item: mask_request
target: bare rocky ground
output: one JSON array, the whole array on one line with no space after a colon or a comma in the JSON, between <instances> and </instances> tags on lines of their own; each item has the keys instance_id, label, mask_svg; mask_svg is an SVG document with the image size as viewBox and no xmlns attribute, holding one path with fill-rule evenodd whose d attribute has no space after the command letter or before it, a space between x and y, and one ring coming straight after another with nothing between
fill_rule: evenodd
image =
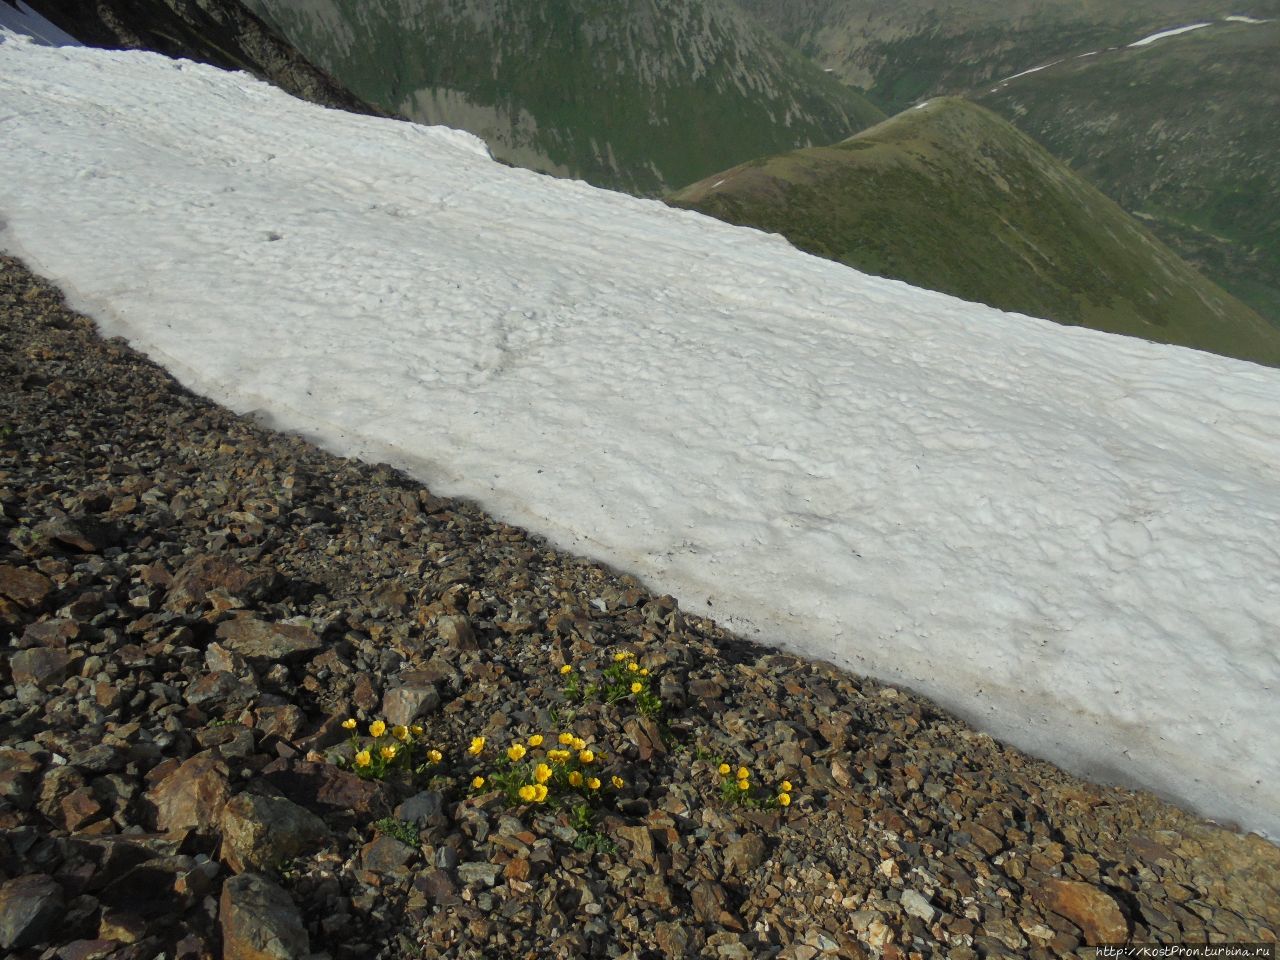
<instances>
[{"instance_id":1,"label":"bare rocky ground","mask_svg":"<svg viewBox=\"0 0 1280 960\"><path fill-rule=\"evenodd\" d=\"M1050 958L1072 955L1091 942L1274 941L1280 928L1280 849L1194 818L1148 795L1089 784L976 733L926 700L828 666L752 646L609 569L566 555L464 503L440 498L387 467L336 458L295 437L273 433L190 394L120 341L107 341L15 260L0 257L0 954L20 959L374 957ZM492 789L508 745L544 733L541 757L563 731L588 742L606 784L583 809L558 772L547 802L524 802ZM595 682L620 650L633 654L663 712L648 718L629 695L609 704L566 694L565 664L582 686ZM374 719L422 729L381 740L419 761L380 780L358 777L353 758ZM750 768L754 806L724 800L719 763ZM476 735L488 741L478 757L466 749ZM341 720L358 719L354 746ZM791 805L773 802L786 779Z\"/></svg>"}]
</instances>

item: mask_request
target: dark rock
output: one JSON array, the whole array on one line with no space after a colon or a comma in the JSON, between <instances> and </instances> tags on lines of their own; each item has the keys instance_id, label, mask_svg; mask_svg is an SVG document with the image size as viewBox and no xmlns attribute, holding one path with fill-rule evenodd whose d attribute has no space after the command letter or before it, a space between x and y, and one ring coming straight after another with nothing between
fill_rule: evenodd
<instances>
[{"instance_id":1,"label":"dark rock","mask_svg":"<svg viewBox=\"0 0 1280 960\"><path fill-rule=\"evenodd\" d=\"M339 813L366 819L376 819L390 813L385 787L380 783L362 780L354 774L336 768L329 764L305 762L289 764L282 761L278 767L274 766L263 771L264 781L298 804L320 814Z\"/></svg>"},{"instance_id":2,"label":"dark rock","mask_svg":"<svg viewBox=\"0 0 1280 960\"><path fill-rule=\"evenodd\" d=\"M62 887L50 877L40 874L32 874L15 878L0 885L0 948L11 950L45 943L50 938L61 915L64 901Z\"/></svg>"},{"instance_id":3,"label":"dark rock","mask_svg":"<svg viewBox=\"0 0 1280 960\"><path fill-rule=\"evenodd\" d=\"M243 873L224 882L219 911L223 944L223 960L302 960L310 951L309 937L298 909L287 892L258 874Z\"/></svg>"}]
</instances>

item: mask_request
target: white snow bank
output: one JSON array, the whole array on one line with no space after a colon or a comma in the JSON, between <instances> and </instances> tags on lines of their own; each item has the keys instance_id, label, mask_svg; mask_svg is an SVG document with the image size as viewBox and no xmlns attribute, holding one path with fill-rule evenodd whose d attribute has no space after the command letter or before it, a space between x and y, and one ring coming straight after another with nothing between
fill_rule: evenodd
<instances>
[{"instance_id":1,"label":"white snow bank","mask_svg":"<svg viewBox=\"0 0 1280 960\"><path fill-rule=\"evenodd\" d=\"M1223 18L1226 22L1237 22L1257 25L1272 22L1270 19L1259 19L1244 15L1230 15Z\"/></svg>"},{"instance_id":2,"label":"white snow bank","mask_svg":"<svg viewBox=\"0 0 1280 960\"><path fill-rule=\"evenodd\" d=\"M4 0L0 0L0 30L9 30L29 37L41 43L56 46L79 46L78 41L52 23L21 0L17 0L16 6L10 6Z\"/></svg>"},{"instance_id":3,"label":"white snow bank","mask_svg":"<svg viewBox=\"0 0 1280 960\"><path fill-rule=\"evenodd\" d=\"M44 48L9 39L0 44L1 243L56 280L112 334L124 334L191 386L243 412L257 408L341 452L403 464L442 493L469 495L501 515L627 569L749 634L920 690L1011 742L1093 775L1143 783L1211 813L1280 835L1280 589L1280 370L1019 317L866 275L794 251L779 239L636 199L503 167L484 158L470 136L322 110L240 75L143 54Z\"/></svg>"},{"instance_id":4,"label":"white snow bank","mask_svg":"<svg viewBox=\"0 0 1280 960\"><path fill-rule=\"evenodd\" d=\"M1203 22L1166 30L1148 36L1128 45L1131 48L1148 46L1162 39L1170 37L1211 26L1212 22Z\"/></svg>"}]
</instances>

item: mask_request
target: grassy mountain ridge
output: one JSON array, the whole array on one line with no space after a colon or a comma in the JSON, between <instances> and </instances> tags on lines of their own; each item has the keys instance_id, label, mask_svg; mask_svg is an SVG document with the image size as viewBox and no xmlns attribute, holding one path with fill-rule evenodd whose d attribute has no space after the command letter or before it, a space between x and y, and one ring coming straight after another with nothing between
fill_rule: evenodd
<instances>
[{"instance_id":1,"label":"grassy mountain ridge","mask_svg":"<svg viewBox=\"0 0 1280 960\"><path fill-rule=\"evenodd\" d=\"M1125 212L1023 134L986 109L960 99L940 98L832 146L806 149L741 165L674 193L670 202L733 222L783 234L797 247L860 269L1008 310L1280 366L1280 334L1245 306L1198 274Z\"/></svg>"},{"instance_id":2,"label":"grassy mountain ridge","mask_svg":"<svg viewBox=\"0 0 1280 960\"><path fill-rule=\"evenodd\" d=\"M1280 0L1139 0L1121 5L1077 0L735 0L777 35L844 79L868 90L870 96L892 113L930 95L961 95L988 105L1082 173L1210 277L1280 327L1280 132L1272 118L1280 113L1279 24L1227 22L1226 17L1280 18ZM1127 45L1163 30L1206 21L1213 26L1133 49Z\"/></svg>"},{"instance_id":3,"label":"grassy mountain ridge","mask_svg":"<svg viewBox=\"0 0 1280 960\"><path fill-rule=\"evenodd\" d=\"M498 159L639 194L652 194L753 156L846 136L884 117L868 101L800 57L720 0L630 0L609 4L588 0L532 5L509 0L370 0L358 4L341 0L249 0L301 50L365 98L418 121L462 127L484 138Z\"/></svg>"}]
</instances>

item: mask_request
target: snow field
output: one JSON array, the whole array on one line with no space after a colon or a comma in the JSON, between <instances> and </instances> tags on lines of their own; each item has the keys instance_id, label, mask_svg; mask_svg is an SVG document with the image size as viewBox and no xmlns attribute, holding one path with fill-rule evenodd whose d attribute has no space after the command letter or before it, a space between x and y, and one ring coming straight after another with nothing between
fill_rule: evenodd
<instances>
[{"instance_id":1,"label":"snow field","mask_svg":"<svg viewBox=\"0 0 1280 960\"><path fill-rule=\"evenodd\" d=\"M402 465L441 493L466 496L562 545L609 561L748 635L919 690L999 737L1086 774L1148 786L1205 812L1280 837L1280 589L1280 370L1016 316L872 277L794 251L780 239L644 201L496 165L469 134L321 110L241 75L146 54L43 48L9 35L0 44L0 244L55 280L111 334L123 334L195 390L344 453Z\"/></svg>"}]
</instances>

